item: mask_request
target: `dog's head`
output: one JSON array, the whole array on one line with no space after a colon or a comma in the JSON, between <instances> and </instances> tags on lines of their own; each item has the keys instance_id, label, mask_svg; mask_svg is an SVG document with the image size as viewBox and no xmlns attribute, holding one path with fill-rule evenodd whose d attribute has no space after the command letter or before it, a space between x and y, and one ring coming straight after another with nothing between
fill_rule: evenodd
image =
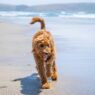
<instances>
[{"instance_id":1,"label":"dog's head","mask_svg":"<svg viewBox=\"0 0 95 95\"><path fill-rule=\"evenodd\" d=\"M42 61L46 61L50 58L52 50L50 42L48 38L43 38L45 37L41 36L35 39L35 52L44 60Z\"/></svg>"}]
</instances>

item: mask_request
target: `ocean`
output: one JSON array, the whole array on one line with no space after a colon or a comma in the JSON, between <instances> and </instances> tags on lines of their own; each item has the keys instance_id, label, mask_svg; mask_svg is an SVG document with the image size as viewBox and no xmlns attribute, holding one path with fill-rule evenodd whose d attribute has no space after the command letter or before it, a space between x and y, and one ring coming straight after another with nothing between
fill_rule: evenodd
<instances>
[{"instance_id":1,"label":"ocean","mask_svg":"<svg viewBox=\"0 0 95 95\"><path fill-rule=\"evenodd\" d=\"M95 23L95 13L88 13L81 11L75 12L71 12L73 13L64 11L59 12L55 11L57 12L25 12L21 11L23 12L19 11L0 11L0 21L4 21L7 20L5 21L21 24L26 24L30 21L32 17L37 16L44 18L51 18L49 19L53 18L52 19L54 18L59 19L57 18L61 19L65 19L64 20L63 22L67 23L75 23L77 20L77 23L82 23L80 24L86 23L84 24L91 23L89 24L93 23L91 24ZM66 22L65 21L66 19Z\"/></svg>"},{"instance_id":2,"label":"ocean","mask_svg":"<svg viewBox=\"0 0 95 95\"><path fill-rule=\"evenodd\" d=\"M27 12L21 11L23 12L19 11L0 11L0 17L31 17L35 16L48 17L69 17L82 18L95 18L95 13L87 13L82 11L74 12L70 13L72 12L67 12L63 11L59 12Z\"/></svg>"}]
</instances>

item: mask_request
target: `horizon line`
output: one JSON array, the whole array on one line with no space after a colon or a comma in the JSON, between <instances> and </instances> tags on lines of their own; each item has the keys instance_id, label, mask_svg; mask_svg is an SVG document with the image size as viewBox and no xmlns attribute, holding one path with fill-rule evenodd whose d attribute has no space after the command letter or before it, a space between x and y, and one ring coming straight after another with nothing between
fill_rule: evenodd
<instances>
[{"instance_id":1,"label":"horizon line","mask_svg":"<svg viewBox=\"0 0 95 95\"><path fill-rule=\"evenodd\" d=\"M12 4L4 3L0 3L0 5L5 5L18 6L22 5L23 6L39 6L52 5L56 5L69 4L95 4L95 2L72 2L68 3L54 3L50 4L52 3L46 4L35 4L37 5L33 4L35 5L25 4Z\"/></svg>"}]
</instances>

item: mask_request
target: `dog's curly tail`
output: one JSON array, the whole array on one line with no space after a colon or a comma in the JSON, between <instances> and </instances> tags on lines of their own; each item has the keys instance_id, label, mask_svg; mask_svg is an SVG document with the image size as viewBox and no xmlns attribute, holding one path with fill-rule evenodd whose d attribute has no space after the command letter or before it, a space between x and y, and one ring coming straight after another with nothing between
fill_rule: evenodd
<instances>
[{"instance_id":1,"label":"dog's curly tail","mask_svg":"<svg viewBox=\"0 0 95 95\"><path fill-rule=\"evenodd\" d=\"M33 17L32 20L33 21L29 24L33 24L37 22L40 22L41 26L41 29L45 29L45 23L43 19L38 17Z\"/></svg>"}]
</instances>

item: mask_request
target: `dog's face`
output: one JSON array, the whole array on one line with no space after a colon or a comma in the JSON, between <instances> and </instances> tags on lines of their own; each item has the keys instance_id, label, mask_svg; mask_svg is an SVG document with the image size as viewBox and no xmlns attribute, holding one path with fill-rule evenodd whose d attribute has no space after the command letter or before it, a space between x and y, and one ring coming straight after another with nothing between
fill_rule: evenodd
<instances>
[{"instance_id":1,"label":"dog's face","mask_svg":"<svg viewBox=\"0 0 95 95\"><path fill-rule=\"evenodd\" d=\"M43 61L47 61L49 58L52 51L50 41L46 38L38 37L40 38L36 39L36 41L35 45L36 43L35 47L36 45L35 49L37 53L43 60Z\"/></svg>"}]
</instances>

